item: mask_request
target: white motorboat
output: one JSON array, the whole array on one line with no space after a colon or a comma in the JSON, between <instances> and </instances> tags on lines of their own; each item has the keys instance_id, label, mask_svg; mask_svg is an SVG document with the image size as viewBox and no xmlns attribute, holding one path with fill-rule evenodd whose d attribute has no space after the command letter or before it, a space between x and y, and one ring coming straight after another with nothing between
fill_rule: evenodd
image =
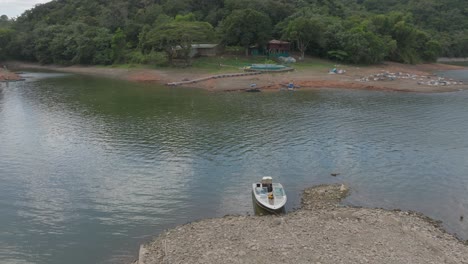
<instances>
[{"instance_id":1,"label":"white motorboat","mask_svg":"<svg viewBox=\"0 0 468 264\"><path fill-rule=\"evenodd\" d=\"M266 210L272 212L279 212L283 211L287 200L287 197L283 187L280 183L273 183L272 177L263 177L260 183L253 183L252 187L253 189L253 194L255 202L257 205Z\"/></svg>"}]
</instances>

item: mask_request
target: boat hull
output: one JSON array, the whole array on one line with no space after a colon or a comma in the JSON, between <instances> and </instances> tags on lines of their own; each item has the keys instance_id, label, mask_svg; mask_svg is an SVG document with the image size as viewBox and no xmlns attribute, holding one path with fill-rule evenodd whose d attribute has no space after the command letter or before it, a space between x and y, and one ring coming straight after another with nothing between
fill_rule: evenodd
<instances>
[{"instance_id":1,"label":"boat hull","mask_svg":"<svg viewBox=\"0 0 468 264\"><path fill-rule=\"evenodd\" d=\"M254 183L252 186L252 194L255 205L264 210L269 212L276 213L280 213L285 211L285 206L287 199L287 197L285 193L282 185L278 183L274 183L272 189L268 193L268 189L259 183ZM274 196L270 199L269 196Z\"/></svg>"},{"instance_id":2,"label":"boat hull","mask_svg":"<svg viewBox=\"0 0 468 264\"><path fill-rule=\"evenodd\" d=\"M255 199L255 195L252 193L253 202L254 210L255 215L259 215L278 214L282 214L286 212L285 207L285 206L282 207L278 209L271 209L267 207L264 206Z\"/></svg>"}]
</instances>

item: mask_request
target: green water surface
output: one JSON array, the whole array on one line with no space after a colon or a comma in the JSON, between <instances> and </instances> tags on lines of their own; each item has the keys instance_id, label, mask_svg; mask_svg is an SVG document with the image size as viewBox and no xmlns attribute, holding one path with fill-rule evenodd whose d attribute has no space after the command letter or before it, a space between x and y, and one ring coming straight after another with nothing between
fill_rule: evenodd
<instances>
[{"instance_id":1,"label":"green water surface","mask_svg":"<svg viewBox=\"0 0 468 264\"><path fill-rule=\"evenodd\" d=\"M298 207L301 189L316 184L344 182L352 188L351 196L344 202L353 205L416 210L443 221L447 230L468 239L468 222L459 221L460 215L468 216L468 92L422 94L344 90L324 90L270 93L215 93L192 89L183 89L56 73L26 73L27 81L1 86L0 92L0 263L129 263L137 254L139 245L166 229L198 219L234 214L253 214L251 184L267 174L283 184L288 195L287 210ZM467 71L459 71L454 77L468 79ZM339 173L339 177L331 177L330 173Z\"/></svg>"}]
</instances>

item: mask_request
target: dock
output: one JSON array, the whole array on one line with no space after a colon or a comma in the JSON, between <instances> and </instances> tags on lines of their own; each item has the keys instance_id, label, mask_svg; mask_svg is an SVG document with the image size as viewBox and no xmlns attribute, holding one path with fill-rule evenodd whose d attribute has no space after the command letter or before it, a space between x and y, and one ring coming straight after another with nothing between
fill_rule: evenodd
<instances>
[{"instance_id":1,"label":"dock","mask_svg":"<svg viewBox=\"0 0 468 264\"><path fill-rule=\"evenodd\" d=\"M179 86L184 85L197 83L214 79L227 78L239 77L248 76L259 75L265 73L256 71L254 72L235 73L225 74L213 75L211 76L199 78L191 80L176 82L167 83L166 85L169 86Z\"/></svg>"}]
</instances>

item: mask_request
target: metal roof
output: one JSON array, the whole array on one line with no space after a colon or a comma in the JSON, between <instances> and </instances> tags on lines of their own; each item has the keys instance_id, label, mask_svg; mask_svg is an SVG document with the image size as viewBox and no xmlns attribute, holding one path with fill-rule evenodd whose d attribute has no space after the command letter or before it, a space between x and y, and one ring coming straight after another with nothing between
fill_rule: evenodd
<instances>
[{"instance_id":1,"label":"metal roof","mask_svg":"<svg viewBox=\"0 0 468 264\"><path fill-rule=\"evenodd\" d=\"M220 44L192 44L192 48L200 48L205 49L214 48Z\"/></svg>"},{"instance_id":2,"label":"metal roof","mask_svg":"<svg viewBox=\"0 0 468 264\"><path fill-rule=\"evenodd\" d=\"M191 47L193 49L208 49L217 47L220 44L192 44ZM178 45L174 47L176 48L174 49L179 50L183 48L179 45Z\"/></svg>"},{"instance_id":3,"label":"metal roof","mask_svg":"<svg viewBox=\"0 0 468 264\"><path fill-rule=\"evenodd\" d=\"M283 41L279 40L274 40L276 39L269 41L269 44L290 44L290 42Z\"/></svg>"}]
</instances>

